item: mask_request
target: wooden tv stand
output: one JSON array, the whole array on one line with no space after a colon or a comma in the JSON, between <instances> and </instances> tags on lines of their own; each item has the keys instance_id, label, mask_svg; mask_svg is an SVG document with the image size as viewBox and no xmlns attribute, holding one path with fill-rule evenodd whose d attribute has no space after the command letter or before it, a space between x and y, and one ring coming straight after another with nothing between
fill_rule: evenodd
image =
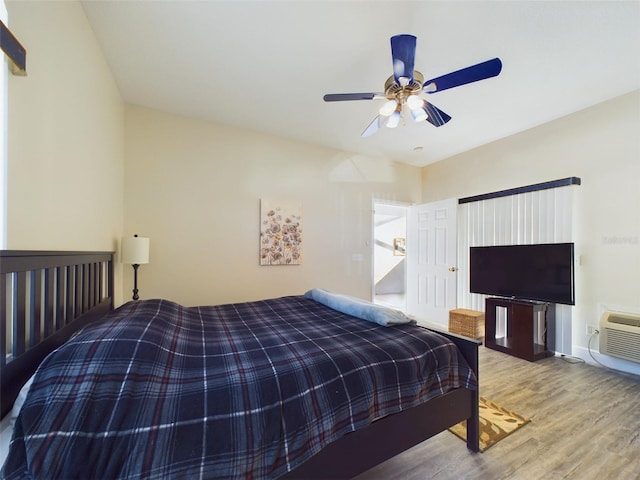
<instances>
[{"instance_id":1,"label":"wooden tv stand","mask_svg":"<svg viewBox=\"0 0 640 480\"><path fill-rule=\"evenodd\" d=\"M554 355L555 339L555 309L553 304L499 298L486 298L485 303L485 347L499 351L530 361L535 361ZM497 329L497 308L505 308L506 320L504 329ZM497 330L506 330L497 332Z\"/></svg>"}]
</instances>

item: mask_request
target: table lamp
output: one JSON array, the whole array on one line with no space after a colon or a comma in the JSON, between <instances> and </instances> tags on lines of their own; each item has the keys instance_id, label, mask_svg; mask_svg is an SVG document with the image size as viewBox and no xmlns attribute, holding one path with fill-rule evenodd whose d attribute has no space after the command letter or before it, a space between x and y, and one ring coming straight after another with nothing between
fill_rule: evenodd
<instances>
[{"instance_id":1,"label":"table lamp","mask_svg":"<svg viewBox=\"0 0 640 480\"><path fill-rule=\"evenodd\" d=\"M149 263L149 238L143 237L139 237L137 234L132 237L123 237L121 245L122 263L127 264L131 264L134 270L134 277L133 300L138 300L139 298L137 284L137 271L140 264L145 264Z\"/></svg>"}]
</instances>

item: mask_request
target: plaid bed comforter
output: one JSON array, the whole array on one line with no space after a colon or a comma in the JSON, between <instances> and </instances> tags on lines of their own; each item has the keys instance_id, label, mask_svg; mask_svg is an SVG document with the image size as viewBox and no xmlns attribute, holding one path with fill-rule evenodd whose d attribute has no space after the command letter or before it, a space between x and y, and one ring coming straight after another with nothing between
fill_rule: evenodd
<instances>
[{"instance_id":1,"label":"plaid bed comforter","mask_svg":"<svg viewBox=\"0 0 640 480\"><path fill-rule=\"evenodd\" d=\"M329 443L383 416L409 408L456 387L476 388L476 379L454 346L442 337L414 325L385 327L347 316L300 295L240 304L189 308L164 300L131 302L117 309L104 320L85 329L51 355L42 363L18 421L3 475L10 478L276 478L305 461Z\"/></svg>"}]
</instances>

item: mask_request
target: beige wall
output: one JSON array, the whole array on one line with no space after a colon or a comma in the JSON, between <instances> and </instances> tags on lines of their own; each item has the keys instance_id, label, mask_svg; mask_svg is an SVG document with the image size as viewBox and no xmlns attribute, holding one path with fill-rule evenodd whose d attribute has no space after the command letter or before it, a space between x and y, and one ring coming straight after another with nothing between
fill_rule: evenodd
<instances>
[{"instance_id":1,"label":"beige wall","mask_svg":"<svg viewBox=\"0 0 640 480\"><path fill-rule=\"evenodd\" d=\"M367 298L371 295L372 198L412 202L420 201L420 169L413 167L344 154L329 149L185 118L129 105L126 110L125 233L151 237L151 263L139 267L140 298L163 297L188 305L224 303L302 293L311 287L323 287ZM298 200L303 204L304 261L300 266L258 266L260 199L268 197ZM133 278L125 274L125 292L129 295Z\"/></svg>"},{"instance_id":2,"label":"beige wall","mask_svg":"<svg viewBox=\"0 0 640 480\"><path fill-rule=\"evenodd\" d=\"M574 227L576 247L576 304L573 315L573 345L583 349L587 346L586 324L598 326L600 304L617 306L640 311L640 92L636 91L597 106L426 167L423 171L423 201L454 197L458 198L572 176L581 177L582 185L575 187L575 214Z\"/></svg>"},{"instance_id":3,"label":"beige wall","mask_svg":"<svg viewBox=\"0 0 640 480\"><path fill-rule=\"evenodd\" d=\"M27 77L9 76L8 152L7 248L45 250L115 250L122 231L123 213L124 135L124 104L120 97L117 87L82 9L78 2L44 2L8 1L7 5L10 27L27 51Z\"/></svg>"}]
</instances>

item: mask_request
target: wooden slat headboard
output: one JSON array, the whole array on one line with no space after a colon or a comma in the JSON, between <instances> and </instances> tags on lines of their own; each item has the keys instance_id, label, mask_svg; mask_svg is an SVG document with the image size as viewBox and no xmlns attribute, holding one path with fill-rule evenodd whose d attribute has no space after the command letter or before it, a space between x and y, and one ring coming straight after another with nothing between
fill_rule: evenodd
<instances>
[{"instance_id":1,"label":"wooden slat headboard","mask_svg":"<svg viewBox=\"0 0 640 480\"><path fill-rule=\"evenodd\" d=\"M19 251L0 251L0 417L4 417L10 410L22 386L34 372L46 355L66 341L73 333L88 323L101 317L114 308L113 252L81 252Z\"/></svg>"}]
</instances>

